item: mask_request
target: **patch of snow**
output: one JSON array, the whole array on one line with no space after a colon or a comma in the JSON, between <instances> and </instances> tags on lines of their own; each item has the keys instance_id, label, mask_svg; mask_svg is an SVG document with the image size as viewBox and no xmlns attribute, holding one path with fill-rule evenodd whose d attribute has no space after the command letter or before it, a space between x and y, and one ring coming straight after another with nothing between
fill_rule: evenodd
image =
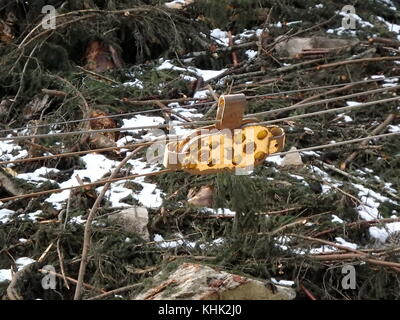
<instances>
[{"instance_id":1,"label":"patch of snow","mask_svg":"<svg viewBox=\"0 0 400 320\"><path fill-rule=\"evenodd\" d=\"M69 220L69 223L81 224L85 224L86 222L86 220L82 219L82 216L80 215L81 216L73 217Z\"/></svg>"},{"instance_id":2,"label":"patch of snow","mask_svg":"<svg viewBox=\"0 0 400 320\"><path fill-rule=\"evenodd\" d=\"M271 282L275 283L274 284L288 287L292 287L295 284L294 281L286 280L281 280L277 281L275 278L271 278Z\"/></svg>"},{"instance_id":3,"label":"patch of snow","mask_svg":"<svg viewBox=\"0 0 400 320\"><path fill-rule=\"evenodd\" d=\"M25 218L34 222L36 222L39 216L43 213L42 210L38 210L36 211L25 215Z\"/></svg>"},{"instance_id":4,"label":"patch of snow","mask_svg":"<svg viewBox=\"0 0 400 320\"><path fill-rule=\"evenodd\" d=\"M193 98L198 99L203 99L208 97L210 93L210 91L208 90L201 90L197 91L194 95Z\"/></svg>"},{"instance_id":5,"label":"patch of snow","mask_svg":"<svg viewBox=\"0 0 400 320\"><path fill-rule=\"evenodd\" d=\"M375 219L382 218L380 214L378 209L381 202L389 201L393 203L393 201L372 190L365 187L359 184L353 184L359 191L358 195L360 199L363 203L356 209L362 219L369 221Z\"/></svg>"},{"instance_id":6,"label":"patch of snow","mask_svg":"<svg viewBox=\"0 0 400 320\"><path fill-rule=\"evenodd\" d=\"M392 133L400 132L400 125L394 126L396 125L390 125L388 126L388 130L391 134Z\"/></svg>"},{"instance_id":7,"label":"patch of snow","mask_svg":"<svg viewBox=\"0 0 400 320\"><path fill-rule=\"evenodd\" d=\"M247 56L249 60L251 60L255 58L257 56L258 52L254 50L249 50L251 49L247 50L246 49L245 53Z\"/></svg>"},{"instance_id":8,"label":"patch of snow","mask_svg":"<svg viewBox=\"0 0 400 320\"><path fill-rule=\"evenodd\" d=\"M347 106L356 106L362 104L360 102L352 101L346 101Z\"/></svg>"},{"instance_id":9,"label":"patch of snow","mask_svg":"<svg viewBox=\"0 0 400 320\"><path fill-rule=\"evenodd\" d=\"M157 245L162 248L175 248L181 246L188 246L192 248L194 248L196 244L196 243L183 240L171 240L173 241L168 240L164 240L164 239L161 235L157 234L154 237L154 241L157 242ZM176 236L178 237L182 237L181 233Z\"/></svg>"},{"instance_id":10,"label":"patch of snow","mask_svg":"<svg viewBox=\"0 0 400 320\"><path fill-rule=\"evenodd\" d=\"M0 283L3 282L7 281L11 281L12 280L12 276L11 269L0 269Z\"/></svg>"},{"instance_id":11,"label":"patch of snow","mask_svg":"<svg viewBox=\"0 0 400 320\"><path fill-rule=\"evenodd\" d=\"M297 180L301 181L302 184L306 186L310 186L309 185L305 180L304 177L298 175L292 174L289 173L288 175Z\"/></svg>"},{"instance_id":12,"label":"patch of snow","mask_svg":"<svg viewBox=\"0 0 400 320\"><path fill-rule=\"evenodd\" d=\"M385 243L389 235L385 229L379 228L374 226L369 228L369 233L371 237L376 239L380 241L381 243Z\"/></svg>"},{"instance_id":13,"label":"patch of snow","mask_svg":"<svg viewBox=\"0 0 400 320\"><path fill-rule=\"evenodd\" d=\"M170 61L171 60L164 60L161 65L156 68L158 70L168 70L183 71L187 71L187 69L179 67L174 66Z\"/></svg>"},{"instance_id":14,"label":"patch of snow","mask_svg":"<svg viewBox=\"0 0 400 320\"><path fill-rule=\"evenodd\" d=\"M15 262L17 266L18 270L20 270L24 267L35 262L37 262L36 261L28 257L20 257L22 258L18 258Z\"/></svg>"},{"instance_id":15,"label":"patch of snow","mask_svg":"<svg viewBox=\"0 0 400 320\"><path fill-rule=\"evenodd\" d=\"M123 86L135 87L140 89L144 89L143 82L138 79L134 79L136 80L130 81L123 83Z\"/></svg>"},{"instance_id":16,"label":"patch of snow","mask_svg":"<svg viewBox=\"0 0 400 320\"><path fill-rule=\"evenodd\" d=\"M339 28L332 29L328 29L326 32L329 34L335 34L339 36L344 35L350 35L355 37L356 35L356 31L344 28L345 27L337 27Z\"/></svg>"},{"instance_id":17,"label":"patch of snow","mask_svg":"<svg viewBox=\"0 0 400 320\"><path fill-rule=\"evenodd\" d=\"M395 24L387 21L383 18L379 16L375 17L380 21L384 23L388 29L390 31L395 33L400 34L400 25ZM400 35L398 35L397 38L400 42Z\"/></svg>"},{"instance_id":18,"label":"patch of snow","mask_svg":"<svg viewBox=\"0 0 400 320\"><path fill-rule=\"evenodd\" d=\"M283 163L283 159L285 158L275 155L277 156L271 156L267 157L266 161L269 162L275 163L275 164L279 166Z\"/></svg>"},{"instance_id":19,"label":"patch of snow","mask_svg":"<svg viewBox=\"0 0 400 320\"><path fill-rule=\"evenodd\" d=\"M392 222L394 223L389 223L384 226L384 228L380 228L375 226L374 227L370 227L369 230L370 236L378 240L383 243L385 243L390 235L391 234L396 232L400 232L400 222ZM393 216L391 217L397 218L397 216Z\"/></svg>"},{"instance_id":20,"label":"patch of snow","mask_svg":"<svg viewBox=\"0 0 400 320\"><path fill-rule=\"evenodd\" d=\"M371 23L362 19L361 17L354 13L348 13L341 11L336 11L336 13L344 17L348 17L357 21L357 26L364 28L369 27L374 27Z\"/></svg>"},{"instance_id":21,"label":"patch of snow","mask_svg":"<svg viewBox=\"0 0 400 320\"><path fill-rule=\"evenodd\" d=\"M129 119L123 119L123 124L121 128L131 128L143 126L153 126L163 124L165 123L165 119L161 117L155 117L149 116L137 115ZM140 129L134 129L126 131L135 134L140 133L138 132L143 131ZM143 129L146 130L148 129Z\"/></svg>"},{"instance_id":22,"label":"patch of snow","mask_svg":"<svg viewBox=\"0 0 400 320\"><path fill-rule=\"evenodd\" d=\"M0 222L2 223L6 223L10 221L10 215L14 214L16 212L8 209L0 209Z\"/></svg>"},{"instance_id":23,"label":"patch of snow","mask_svg":"<svg viewBox=\"0 0 400 320\"><path fill-rule=\"evenodd\" d=\"M216 209L208 208L204 208L205 211L213 214L220 215L235 215L236 213L236 212L229 210L231 209L225 208L220 208Z\"/></svg>"},{"instance_id":24,"label":"patch of snow","mask_svg":"<svg viewBox=\"0 0 400 320\"><path fill-rule=\"evenodd\" d=\"M228 69L214 70L204 70L196 68L190 67L189 66L189 70L191 70L197 74L198 76L202 77L204 81L208 81L218 76L226 71Z\"/></svg>"},{"instance_id":25,"label":"patch of snow","mask_svg":"<svg viewBox=\"0 0 400 320\"><path fill-rule=\"evenodd\" d=\"M94 182L100 179L105 175L111 172L111 170L117 166L118 162L116 161L110 160L103 155L99 154L88 154L80 158L86 164L86 169L75 170L70 179L60 184L60 188L76 187L80 185L76 178L77 174L82 180L87 179L91 181L89 182ZM52 203L57 210L61 210L61 203L68 199L71 190L66 190L59 193L55 193L45 200L47 202Z\"/></svg>"},{"instance_id":26,"label":"patch of snow","mask_svg":"<svg viewBox=\"0 0 400 320\"><path fill-rule=\"evenodd\" d=\"M343 246L356 250L358 246L357 245L357 244L352 243L348 242L342 238L340 237L336 237L335 239L337 243L338 243Z\"/></svg>"},{"instance_id":27,"label":"patch of snow","mask_svg":"<svg viewBox=\"0 0 400 320\"><path fill-rule=\"evenodd\" d=\"M17 178L25 180L29 182L44 182L49 181L53 183L57 183L56 182L51 180L44 177L50 173L57 173L61 170L59 170L55 168L50 168L42 167L38 169L31 173L27 173L19 174L18 173Z\"/></svg>"},{"instance_id":28,"label":"patch of snow","mask_svg":"<svg viewBox=\"0 0 400 320\"><path fill-rule=\"evenodd\" d=\"M228 32L222 30L218 28L211 30L210 35L217 43L224 46L228 46L229 44Z\"/></svg>"},{"instance_id":29,"label":"patch of snow","mask_svg":"<svg viewBox=\"0 0 400 320\"><path fill-rule=\"evenodd\" d=\"M336 215L332 215L332 218L334 219L330 220L334 223L335 222L342 224L345 222L337 216Z\"/></svg>"},{"instance_id":30,"label":"patch of snow","mask_svg":"<svg viewBox=\"0 0 400 320\"><path fill-rule=\"evenodd\" d=\"M181 115L188 118L199 118L203 117L203 114L197 112L197 109L194 108L190 109L181 107L179 103L173 102L175 103L171 103L167 106L169 107L174 111L179 113Z\"/></svg>"}]
</instances>

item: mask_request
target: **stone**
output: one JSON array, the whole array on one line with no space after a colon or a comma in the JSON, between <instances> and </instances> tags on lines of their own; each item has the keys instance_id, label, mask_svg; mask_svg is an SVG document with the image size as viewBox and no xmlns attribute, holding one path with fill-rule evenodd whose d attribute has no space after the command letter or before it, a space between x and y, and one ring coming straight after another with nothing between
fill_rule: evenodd
<instances>
[{"instance_id":1,"label":"stone","mask_svg":"<svg viewBox=\"0 0 400 320\"><path fill-rule=\"evenodd\" d=\"M275 49L279 56L284 56L295 57L299 54L303 52L303 50L324 49L341 50L356 44L360 41L358 39L354 39L349 40L345 39L339 39L324 37L319 37L292 37L285 41L282 41L276 44ZM275 40L279 40L280 36Z\"/></svg>"},{"instance_id":2,"label":"stone","mask_svg":"<svg viewBox=\"0 0 400 320\"><path fill-rule=\"evenodd\" d=\"M140 235L143 239L148 241L150 240L149 233L147 227L148 221L149 223L148 211L145 207L133 207L132 208L128 208L121 211L117 213L113 214L108 217L108 221L113 224L119 225L125 232L132 233Z\"/></svg>"},{"instance_id":3,"label":"stone","mask_svg":"<svg viewBox=\"0 0 400 320\"><path fill-rule=\"evenodd\" d=\"M195 189L190 189L188 195L188 203L191 205L198 207L205 207L209 208L213 206L213 197L214 191L213 187L209 186L202 186L198 192L195 191Z\"/></svg>"},{"instance_id":4,"label":"stone","mask_svg":"<svg viewBox=\"0 0 400 320\"><path fill-rule=\"evenodd\" d=\"M135 297L134 300L291 300L295 298L296 294L294 288L279 285L275 285L265 281L231 273L206 265L191 263L182 263L178 268L166 275L166 271L162 271L155 276L153 281L153 285L150 289L146 289Z\"/></svg>"},{"instance_id":5,"label":"stone","mask_svg":"<svg viewBox=\"0 0 400 320\"><path fill-rule=\"evenodd\" d=\"M301 156L299 152L293 152L295 153L290 153L285 155L281 165L282 167L295 166L303 166L304 164L302 160ZM292 147L289 151L294 151L298 149L296 147Z\"/></svg>"}]
</instances>

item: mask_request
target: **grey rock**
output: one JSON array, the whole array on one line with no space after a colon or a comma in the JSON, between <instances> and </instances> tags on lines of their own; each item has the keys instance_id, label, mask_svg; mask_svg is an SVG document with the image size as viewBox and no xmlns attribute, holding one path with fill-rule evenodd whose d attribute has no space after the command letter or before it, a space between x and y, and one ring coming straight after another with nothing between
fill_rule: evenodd
<instances>
[{"instance_id":1,"label":"grey rock","mask_svg":"<svg viewBox=\"0 0 400 320\"><path fill-rule=\"evenodd\" d=\"M125 232L132 233L140 235L143 239L148 240L150 239L149 234L147 227L149 221L148 212L146 208L142 207L134 207L128 208L123 210L108 217L108 221L113 224L119 225Z\"/></svg>"}]
</instances>

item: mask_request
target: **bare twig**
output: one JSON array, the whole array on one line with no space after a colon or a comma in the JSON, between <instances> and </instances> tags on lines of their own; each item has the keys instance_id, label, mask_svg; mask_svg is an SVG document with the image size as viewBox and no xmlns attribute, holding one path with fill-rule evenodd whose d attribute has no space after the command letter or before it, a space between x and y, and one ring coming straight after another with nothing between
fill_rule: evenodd
<instances>
[{"instance_id":1,"label":"bare twig","mask_svg":"<svg viewBox=\"0 0 400 320\"><path fill-rule=\"evenodd\" d=\"M375 135L380 133L384 131L387 127L389 125L393 122L397 115L393 114L389 114L385 120L373 130L371 131L370 136ZM343 171L347 167L349 163L353 161L357 156L359 152L355 151L349 156L341 163L340 167ZM365 140L360 143L360 146L367 146L370 140Z\"/></svg>"},{"instance_id":2,"label":"bare twig","mask_svg":"<svg viewBox=\"0 0 400 320\"><path fill-rule=\"evenodd\" d=\"M387 56L383 57L365 58L360 59L341 61L328 64L320 65L315 68L318 70L320 70L333 67L351 64L354 64L368 62L372 62L391 61L396 61L396 60L400 61L400 56Z\"/></svg>"},{"instance_id":3,"label":"bare twig","mask_svg":"<svg viewBox=\"0 0 400 320\"><path fill-rule=\"evenodd\" d=\"M95 217L102 200L110 186L112 182L107 182L104 186L102 190L96 200L89 214L86 222L84 234L84 238L81 262L79 272L78 281L74 297L74 300L80 300L82 293L82 286L85 274L88 261L88 255L91 243L91 228L92 222ZM136 153L143 149L143 147L138 147L128 155L121 162L114 170L108 180L112 180L126 164Z\"/></svg>"},{"instance_id":4,"label":"bare twig","mask_svg":"<svg viewBox=\"0 0 400 320\"><path fill-rule=\"evenodd\" d=\"M112 295L119 294L132 289L143 286L143 284L142 283L138 283L136 284L130 285L116 289L112 290L96 296L92 297L86 300L98 300L103 299Z\"/></svg>"},{"instance_id":5,"label":"bare twig","mask_svg":"<svg viewBox=\"0 0 400 320\"><path fill-rule=\"evenodd\" d=\"M63 275L60 274L49 270L38 269L39 272L47 274L51 274L60 278L64 279ZM88 284L84 283L82 285L88 289L103 293L107 292L103 289L100 289ZM77 280L70 277L65 277L66 279L72 283L77 284L78 282Z\"/></svg>"}]
</instances>

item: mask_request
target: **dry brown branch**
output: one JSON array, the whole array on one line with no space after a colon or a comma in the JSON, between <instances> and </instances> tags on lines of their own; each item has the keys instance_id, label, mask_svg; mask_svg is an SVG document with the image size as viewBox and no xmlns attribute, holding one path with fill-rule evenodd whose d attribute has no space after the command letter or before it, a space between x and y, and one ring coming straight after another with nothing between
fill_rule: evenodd
<instances>
[{"instance_id":1,"label":"dry brown branch","mask_svg":"<svg viewBox=\"0 0 400 320\"><path fill-rule=\"evenodd\" d=\"M391 61L396 61L396 60L400 61L400 56L394 56L396 57L390 56L386 56L384 57L364 58L360 59L350 60L341 61L328 64L320 65L316 67L315 66L316 70L320 70L338 66L346 65L351 64L363 63L365 62L367 63L372 62Z\"/></svg>"},{"instance_id":2,"label":"dry brown branch","mask_svg":"<svg viewBox=\"0 0 400 320\"><path fill-rule=\"evenodd\" d=\"M49 270L38 269L39 272L47 274L51 274L62 279L64 279L63 275L59 274L60 273L53 272ZM103 293L107 292L103 289L97 288L93 286L86 283L81 284L88 289ZM67 276L66 279L72 283L77 284L78 282L77 280Z\"/></svg>"},{"instance_id":3,"label":"dry brown branch","mask_svg":"<svg viewBox=\"0 0 400 320\"><path fill-rule=\"evenodd\" d=\"M357 250L325 240L311 237L304 236L296 234L290 234L287 236L291 236L296 237L301 239L320 243L334 247L335 247L339 249L348 251L354 254L359 259L363 261L368 262L372 264L388 267L389 267L396 271L396 272L400 272L400 263L374 259L369 258L368 254L361 251ZM318 257L318 255L309 255L309 257L314 258L315 256ZM326 257L325 254L324 257ZM347 255L346 258L347 260Z\"/></svg>"},{"instance_id":4,"label":"dry brown branch","mask_svg":"<svg viewBox=\"0 0 400 320\"><path fill-rule=\"evenodd\" d=\"M400 218L386 218L382 219L376 219L368 221L365 220L348 223L341 226L322 231L319 232L313 235L316 238L320 237L320 236L328 234L342 229L355 228L360 227L365 225L367 226L381 224L396 222L400 222Z\"/></svg>"},{"instance_id":5,"label":"dry brown branch","mask_svg":"<svg viewBox=\"0 0 400 320\"><path fill-rule=\"evenodd\" d=\"M92 297L86 300L98 300L103 299L112 295L114 295L122 293L129 290L139 287L144 285L140 283L137 284L129 285L127 286L112 290L96 296Z\"/></svg>"}]
</instances>

